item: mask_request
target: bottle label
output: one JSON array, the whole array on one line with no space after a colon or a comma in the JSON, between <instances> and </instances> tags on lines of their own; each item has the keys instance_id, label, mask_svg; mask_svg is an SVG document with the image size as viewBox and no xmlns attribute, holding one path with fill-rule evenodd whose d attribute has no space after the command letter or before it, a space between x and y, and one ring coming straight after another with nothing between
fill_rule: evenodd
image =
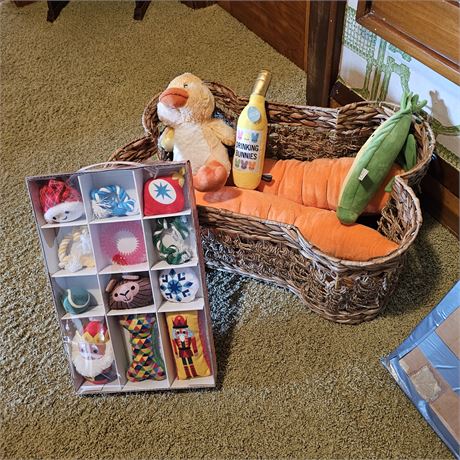
<instances>
[{"instance_id":1,"label":"bottle label","mask_svg":"<svg viewBox=\"0 0 460 460\"><path fill-rule=\"evenodd\" d=\"M237 128L237 132L233 164L233 168L236 170L245 172L258 173L260 166L260 156L262 147L263 131L246 129L242 128Z\"/></svg>"}]
</instances>

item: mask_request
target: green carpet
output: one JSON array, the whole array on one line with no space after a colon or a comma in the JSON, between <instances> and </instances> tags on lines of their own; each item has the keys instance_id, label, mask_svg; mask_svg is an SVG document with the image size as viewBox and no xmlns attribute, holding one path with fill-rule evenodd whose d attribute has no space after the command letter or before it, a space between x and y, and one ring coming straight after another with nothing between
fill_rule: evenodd
<instances>
[{"instance_id":1,"label":"green carpet","mask_svg":"<svg viewBox=\"0 0 460 460\"><path fill-rule=\"evenodd\" d=\"M1 458L111 459L125 458L450 458L448 451L379 363L379 358L396 347L452 286L458 275L458 241L427 215L422 231L409 255L406 270L387 310L375 321L357 326L344 326L325 321L309 311L290 293L255 281L211 271L208 275L219 367L219 387L214 391L75 397L72 389L24 183L24 176L73 170L106 159L112 150L142 134L140 118L145 103L177 74L189 70L205 78L219 81L246 95L259 69L266 66L273 70L274 76L269 98L280 101L304 103L305 83L304 73L216 6L195 11L177 3L152 3L142 23L131 20L134 2L112 3L71 2L54 24L45 23L46 4L42 3L19 9L6 1L0 4L2 227L1 401L2 405Z\"/></svg>"}]
</instances>

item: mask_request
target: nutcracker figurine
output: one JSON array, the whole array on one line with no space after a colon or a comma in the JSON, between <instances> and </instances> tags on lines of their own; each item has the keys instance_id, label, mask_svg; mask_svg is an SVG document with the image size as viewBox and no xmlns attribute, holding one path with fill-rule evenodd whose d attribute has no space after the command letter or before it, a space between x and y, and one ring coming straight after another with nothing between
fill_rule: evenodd
<instances>
[{"instance_id":1,"label":"nutcracker figurine","mask_svg":"<svg viewBox=\"0 0 460 460\"><path fill-rule=\"evenodd\" d=\"M193 378L209 376L211 372L205 349L205 337L200 333L199 315L199 311L189 311L185 312L170 312L166 314L166 318L170 335L171 343L174 354L177 372L177 379L182 380Z\"/></svg>"},{"instance_id":2,"label":"nutcracker figurine","mask_svg":"<svg viewBox=\"0 0 460 460\"><path fill-rule=\"evenodd\" d=\"M192 330L188 327L186 318L181 315L177 315L173 320L172 343L173 349L176 357L181 359L184 370L187 378L197 377L198 375L195 369L193 358L198 352L197 342Z\"/></svg>"}]
</instances>

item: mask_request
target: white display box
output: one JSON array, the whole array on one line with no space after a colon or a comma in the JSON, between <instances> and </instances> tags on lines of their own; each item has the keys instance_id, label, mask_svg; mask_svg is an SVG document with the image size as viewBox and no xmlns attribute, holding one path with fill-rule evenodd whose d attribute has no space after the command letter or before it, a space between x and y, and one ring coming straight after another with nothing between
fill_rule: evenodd
<instances>
[{"instance_id":1,"label":"white display box","mask_svg":"<svg viewBox=\"0 0 460 460\"><path fill-rule=\"evenodd\" d=\"M160 162L149 165L111 169L85 170L77 173L35 177L30 177L26 179L56 312L60 325L73 383L78 394L207 388L215 386L217 369L205 277L203 255L189 163L184 162ZM211 375L179 380L170 332L167 324L166 315L177 312L178 316L188 312L199 317L199 333ZM155 324L152 337L153 349L164 373L164 380L148 378L141 380L132 379L126 374L133 361L131 334L121 325L121 321L130 318L150 318ZM69 182L81 194L85 213L73 222L47 223L44 218L39 196L40 190L51 178ZM184 169L185 173L183 189L185 201L183 209L177 212L152 216L144 216L143 190L145 182L151 178L169 176ZM186 243L192 250L192 259L182 264L169 264L160 258L153 242L153 233L157 219L178 217L185 216L189 233ZM99 219L94 215L90 195L92 189L119 184L137 204L137 214ZM178 269L190 267L198 277L199 287L195 299L187 303L167 302L160 293L158 277L162 270L174 268ZM152 303L139 307L122 309L111 309L106 289L111 281L136 276L146 277L148 284L143 287L145 293L148 287L152 292ZM73 265L63 267L61 242L65 239L70 240L79 232L85 234L94 266L83 266L77 271ZM78 370L89 375L79 358L79 353L86 355L93 352L96 359L104 359L112 355L106 350L113 349L113 359L109 367L96 376L84 377ZM65 310L63 300L70 290L75 289L89 293L91 300L87 310L76 314ZM89 343L88 347L76 352L80 343L77 339L88 330L88 323L100 325L105 341L102 345ZM138 247L138 243L142 243L143 249ZM123 295L129 296L128 290Z\"/></svg>"}]
</instances>

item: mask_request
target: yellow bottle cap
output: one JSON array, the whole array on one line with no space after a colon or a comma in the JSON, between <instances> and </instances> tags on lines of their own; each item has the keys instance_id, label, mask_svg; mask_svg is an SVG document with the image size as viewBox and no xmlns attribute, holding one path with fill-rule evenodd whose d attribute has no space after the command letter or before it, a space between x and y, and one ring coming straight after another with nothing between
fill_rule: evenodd
<instances>
[{"instance_id":1,"label":"yellow bottle cap","mask_svg":"<svg viewBox=\"0 0 460 460\"><path fill-rule=\"evenodd\" d=\"M271 79L271 72L267 70L261 70L258 75L255 83L253 89L252 94L257 94L263 96L265 96L267 92Z\"/></svg>"}]
</instances>

